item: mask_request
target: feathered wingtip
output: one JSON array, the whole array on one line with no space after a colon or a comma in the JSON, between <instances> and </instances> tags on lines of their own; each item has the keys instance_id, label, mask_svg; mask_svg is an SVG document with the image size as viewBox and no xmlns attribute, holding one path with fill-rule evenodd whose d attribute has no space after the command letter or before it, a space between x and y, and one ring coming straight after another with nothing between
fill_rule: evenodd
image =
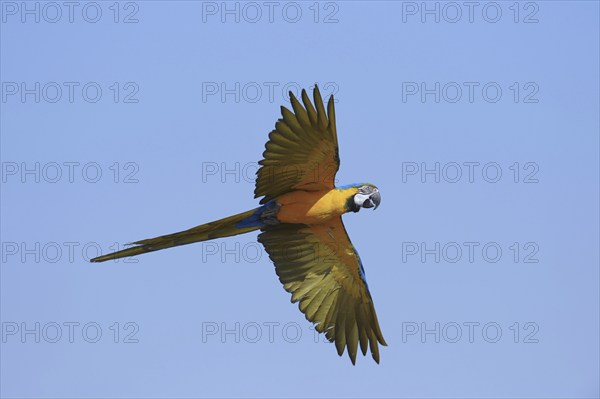
<instances>
[{"instance_id":1,"label":"feathered wingtip","mask_svg":"<svg viewBox=\"0 0 600 399\"><path fill-rule=\"evenodd\" d=\"M327 105L327 111L325 111L324 103L318 86L315 82L313 89L313 95L314 107L307 93L306 89L302 89L301 93L301 97L304 108L291 90L289 93L290 102L295 115L299 119L304 119L298 121L309 126L319 127L335 131L335 117L334 96L332 93L329 97ZM281 107L282 115L285 112L291 112L283 106Z\"/></svg>"}]
</instances>

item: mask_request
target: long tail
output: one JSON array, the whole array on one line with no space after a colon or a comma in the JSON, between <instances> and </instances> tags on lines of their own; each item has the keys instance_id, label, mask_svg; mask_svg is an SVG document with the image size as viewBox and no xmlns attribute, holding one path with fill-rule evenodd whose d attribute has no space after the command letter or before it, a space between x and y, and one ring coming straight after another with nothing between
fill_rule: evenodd
<instances>
[{"instance_id":1,"label":"long tail","mask_svg":"<svg viewBox=\"0 0 600 399\"><path fill-rule=\"evenodd\" d=\"M109 260L133 256L164 249L219 238L233 236L253 231L259 229L269 223L269 219L273 217L273 208L272 204L266 204L258 208L199 226L180 232L134 242L127 245L138 245L133 247L91 259L91 262L103 262Z\"/></svg>"}]
</instances>

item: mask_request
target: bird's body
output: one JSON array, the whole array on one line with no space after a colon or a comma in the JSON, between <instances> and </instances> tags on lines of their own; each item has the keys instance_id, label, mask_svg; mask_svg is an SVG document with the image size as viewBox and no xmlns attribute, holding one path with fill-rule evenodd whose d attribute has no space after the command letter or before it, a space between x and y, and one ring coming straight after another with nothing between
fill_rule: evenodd
<instances>
[{"instance_id":1,"label":"bird's body","mask_svg":"<svg viewBox=\"0 0 600 399\"><path fill-rule=\"evenodd\" d=\"M358 188L352 187L351 188L326 190L320 191L295 191L282 195L275 200L280 207L277 218L280 222L285 223L319 224L328 222L331 218L338 217L349 211L347 206L348 200L356 194Z\"/></svg>"},{"instance_id":2,"label":"bird's body","mask_svg":"<svg viewBox=\"0 0 600 399\"><path fill-rule=\"evenodd\" d=\"M348 212L357 212L363 208L377 208L381 199L378 188L366 183L335 188L334 180L339 164L333 95L330 99L326 113L319 91L315 86L314 95L316 110L303 89L302 94L304 108L290 92L290 99L295 113L282 106L282 118L276 124L276 128L270 135L257 177L255 197L263 197L258 208L176 233L133 242L133 247L92 259L93 263L143 254L172 247L261 230L257 240L262 243L274 264L280 280L309 321L313 322L317 331L324 333L330 341L335 342L338 354L343 354L345 347L354 364L359 343L363 354L370 348L374 359L379 362L378 343L386 345L380 330L361 261L345 230L341 216Z\"/></svg>"}]
</instances>

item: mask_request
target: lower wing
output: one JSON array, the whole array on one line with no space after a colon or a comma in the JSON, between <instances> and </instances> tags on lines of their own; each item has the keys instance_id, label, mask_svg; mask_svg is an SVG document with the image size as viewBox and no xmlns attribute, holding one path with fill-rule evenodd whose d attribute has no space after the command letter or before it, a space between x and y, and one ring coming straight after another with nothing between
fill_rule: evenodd
<instances>
[{"instance_id":1,"label":"lower wing","mask_svg":"<svg viewBox=\"0 0 600 399\"><path fill-rule=\"evenodd\" d=\"M278 275L286 290L292 294L292 303L299 302L299 307L308 320L316 324L316 330L325 334L328 340L335 343L339 356L347 348L349 357L354 365L359 342L364 356L369 346L374 360L379 364L379 351L378 344L387 345L382 335L377 318L372 299L367 286L361 261L348 236L340 216L329 224L308 226L304 225L283 224L264 228L258 239L264 246L275 266Z\"/></svg>"}]
</instances>

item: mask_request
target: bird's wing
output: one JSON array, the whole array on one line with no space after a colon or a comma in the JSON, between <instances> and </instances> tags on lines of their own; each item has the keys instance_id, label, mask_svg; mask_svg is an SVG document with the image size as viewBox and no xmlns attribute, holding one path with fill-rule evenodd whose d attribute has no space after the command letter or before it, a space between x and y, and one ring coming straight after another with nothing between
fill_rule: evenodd
<instances>
[{"instance_id":1,"label":"bird's wing","mask_svg":"<svg viewBox=\"0 0 600 399\"><path fill-rule=\"evenodd\" d=\"M373 302L367 286L361 260L350 240L340 217L327 224L319 225L284 224L266 227L258 238L265 248L275 265L277 273L286 290L292 294L292 303L299 302L299 307L308 320L316 324L316 330L325 333L328 340L335 343L339 356L347 348L350 359L354 365L359 342L364 356L369 345L374 360L379 364L379 354L378 343L386 345L379 326Z\"/></svg>"},{"instance_id":2,"label":"bird's wing","mask_svg":"<svg viewBox=\"0 0 600 399\"><path fill-rule=\"evenodd\" d=\"M257 173L257 177L255 189L255 199L262 196L261 205L280 195L295 190L315 191L333 189L336 172L339 168L339 159L333 95L329 99L326 113L319 89L315 86L313 93L315 108L311 103L306 91L301 91L304 108L290 91L290 96L293 112L281 106L282 118L276 122L275 129L269 135L269 141L265 144L266 149L263 154L264 159L259 162L261 166Z\"/></svg>"}]
</instances>

